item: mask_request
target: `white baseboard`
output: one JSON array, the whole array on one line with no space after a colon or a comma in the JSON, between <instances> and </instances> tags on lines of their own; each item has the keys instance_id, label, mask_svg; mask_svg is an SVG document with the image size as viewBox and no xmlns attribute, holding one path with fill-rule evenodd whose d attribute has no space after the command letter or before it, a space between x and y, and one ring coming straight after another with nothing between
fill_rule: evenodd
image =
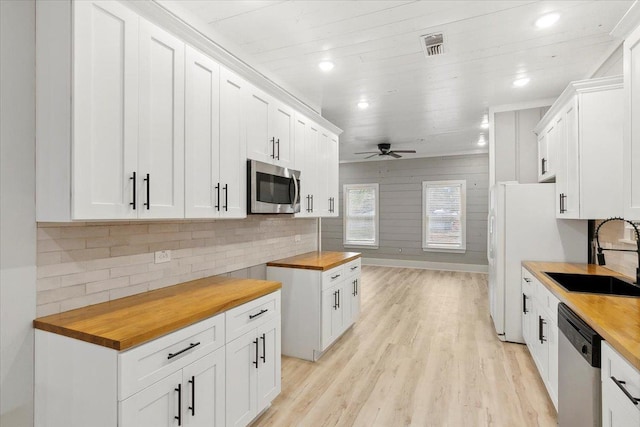
<instances>
[{"instance_id":1,"label":"white baseboard","mask_svg":"<svg viewBox=\"0 0 640 427\"><path fill-rule=\"evenodd\" d=\"M390 259L372 258L362 257L362 265L381 266L423 269L447 271L484 273L488 273L488 265L465 264L457 263L436 262L409 260Z\"/></svg>"}]
</instances>

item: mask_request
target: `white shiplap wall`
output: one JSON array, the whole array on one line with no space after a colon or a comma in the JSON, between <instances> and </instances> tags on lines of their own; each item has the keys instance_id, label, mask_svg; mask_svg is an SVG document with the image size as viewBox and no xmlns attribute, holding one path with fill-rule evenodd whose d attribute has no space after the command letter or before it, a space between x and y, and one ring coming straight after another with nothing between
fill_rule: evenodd
<instances>
[{"instance_id":1,"label":"white shiplap wall","mask_svg":"<svg viewBox=\"0 0 640 427\"><path fill-rule=\"evenodd\" d=\"M344 184L371 183L379 183L380 227L380 244L378 249L353 249L362 253L364 258L393 260L408 261L416 265L434 266L451 265L451 269L458 269L460 264L469 265L470 269L482 270L486 263L488 196L488 154L483 154L471 155L350 163L340 164L340 189L342 201L342 188ZM445 180L460 180L467 180L467 249L465 254L426 252L422 250L421 231L422 227L421 186L422 181ZM344 203L340 203L340 216L336 218L322 219L322 250L350 250L343 246L343 213Z\"/></svg>"}]
</instances>

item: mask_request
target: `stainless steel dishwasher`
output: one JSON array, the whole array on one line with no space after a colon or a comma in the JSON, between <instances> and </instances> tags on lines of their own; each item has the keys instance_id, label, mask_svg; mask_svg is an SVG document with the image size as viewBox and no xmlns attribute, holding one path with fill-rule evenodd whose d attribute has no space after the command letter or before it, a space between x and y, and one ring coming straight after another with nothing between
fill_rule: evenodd
<instances>
[{"instance_id":1,"label":"stainless steel dishwasher","mask_svg":"<svg viewBox=\"0 0 640 427\"><path fill-rule=\"evenodd\" d=\"M601 426L601 378L600 374L601 360L601 337L580 318L562 302L558 306L558 327L560 331L558 335L558 427L582 427Z\"/></svg>"}]
</instances>

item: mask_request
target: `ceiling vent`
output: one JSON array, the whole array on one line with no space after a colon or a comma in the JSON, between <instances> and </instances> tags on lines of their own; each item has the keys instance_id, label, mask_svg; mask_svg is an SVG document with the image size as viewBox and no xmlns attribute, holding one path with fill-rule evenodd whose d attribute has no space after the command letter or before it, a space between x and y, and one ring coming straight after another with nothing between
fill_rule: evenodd
<instances>
[{"instance_id":1,"label":"ceiling vent","mask_svg":"<svg viewBox=\"0 0 640 427\"><path fill-rule=\"evenodd\" d=\"M433 33L420 36L421 44L422 48L424 52L425 56L429 57L441 55L444 53L444 38L443 33Z\"/></svg>"}]
</instances>

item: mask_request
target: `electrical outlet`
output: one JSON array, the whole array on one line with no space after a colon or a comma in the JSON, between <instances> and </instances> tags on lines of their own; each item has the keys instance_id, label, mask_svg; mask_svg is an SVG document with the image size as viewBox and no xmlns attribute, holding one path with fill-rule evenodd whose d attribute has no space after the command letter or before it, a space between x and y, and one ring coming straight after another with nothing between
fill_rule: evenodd
<instances>
[{"instance_id":1,"label":"electrical outlet","mask_svg":"<svg viewBox=\"0 0 640 427\"><path fill-rule=\"evenodd\" d=\"M155 262L156 264L161 263L165 263L171 261L171 251L169 250L165 250L161 251L156 251L155 254Z\"/></svg>"},{"instance_id":2,"label":"electrical outlet","mask_svg":"<svg viewBox=\"0 0 640 427\"><path fill-rule=\"evenodd\" d=\"M300 242L301 240L301 236L298 234L296 234L294 238L295 243L296 242Z\"/></svg>"}]
</instances>

